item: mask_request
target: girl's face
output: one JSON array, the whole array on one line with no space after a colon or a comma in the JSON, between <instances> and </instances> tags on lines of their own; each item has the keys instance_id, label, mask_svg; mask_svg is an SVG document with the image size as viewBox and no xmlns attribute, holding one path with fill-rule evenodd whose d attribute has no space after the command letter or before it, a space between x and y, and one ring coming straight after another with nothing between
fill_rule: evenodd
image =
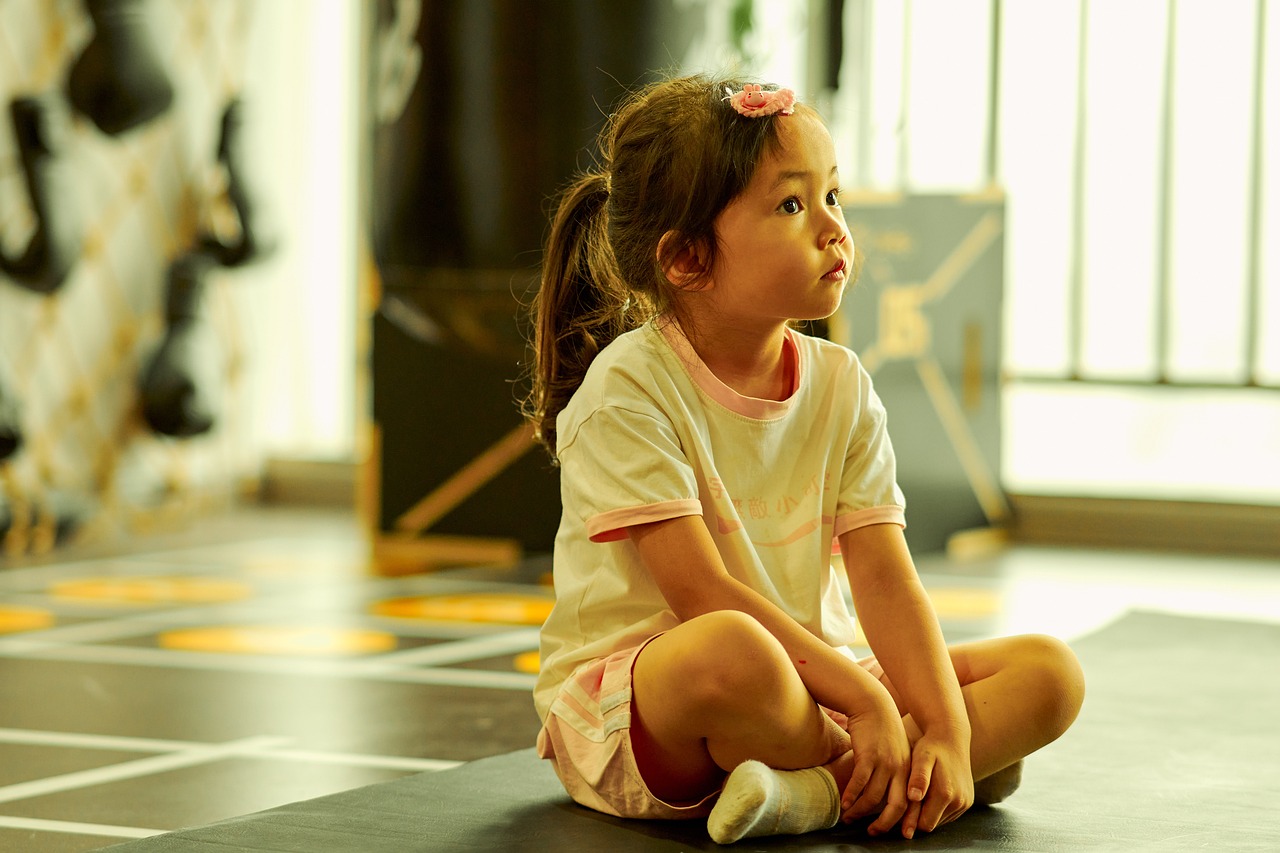
<instances>
[{"instance_id":1,"label":"girl's face","mask_svg":"<svg viewBox=\"0 0 1280 853\"><path fill-rule=\"evenodd\" d=\"M828 317L838 309L853 266L854 250L838 200L839 185L833 141L823 124L809 112L801 111L781 119L777 152L762 160L745 190L718 215L715 226L718 249L707 295L715 304L717 317L744 330L772 330L791 320L812 320Z\"/></svg>"}]
</instances>

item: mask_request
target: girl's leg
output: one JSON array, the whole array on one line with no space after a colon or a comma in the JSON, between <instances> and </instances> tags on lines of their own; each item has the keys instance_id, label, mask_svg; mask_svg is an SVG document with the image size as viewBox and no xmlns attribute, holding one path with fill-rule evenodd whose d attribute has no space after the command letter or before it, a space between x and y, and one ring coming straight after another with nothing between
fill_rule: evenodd
<instances>
[{"instance_id":1,"label":"girl's leg","mask_svg":"<svg viewBox=\"0 0 1280 853\"><path fill-rule=\"evenodd\" d=\"M840 792L850 777L849 738L845 731L820 710L795 671L781 644L753 618L739 612L721 611L690 620L649 643L634 661L631 740L640 772L652 793L668 802L699 799L725 783L706 826L717 843L730 843L749 836L803 833L834 826L840 815Z\"/></svg>"},{"instance_id":2,"label":"girl's leg","mask_svg":"<svg viewBox=\"0 0 1280 853\"><path fill-rule=\"evenodd\" d=\"M848 750L848 735L821 711L795 671L781 645L757 620L736 611L718 611L687 621L649 643L634 662L631 740L642 776L655 796L672 803L699 799L717 788L728 772L750 758L775 769L811 768L832 762Z\"/></svg>"},{"instance_id":3,"label":"girl's leg","mask_svg":"<svg viewBox=\"0 0 1280 853\"><path fill-rule=\"evenodd\" d=\"M1084 698L1084 677L1076 657L1065 643L1048 636L1027 635L958 644L950 648L951 658L962 687L972 731L971 760L975 780L983 780L1005 771L998 780L1001 784L989 786L994 791L1016 785L1017 761L1061 736L1075 719ZM920 730L908 714L903 718L912 744L920 735ZM900 697L886 675L882 680L900 709L905 713ZM994 801L991 795L979 800Z\"/></svg>"}]
</instances>

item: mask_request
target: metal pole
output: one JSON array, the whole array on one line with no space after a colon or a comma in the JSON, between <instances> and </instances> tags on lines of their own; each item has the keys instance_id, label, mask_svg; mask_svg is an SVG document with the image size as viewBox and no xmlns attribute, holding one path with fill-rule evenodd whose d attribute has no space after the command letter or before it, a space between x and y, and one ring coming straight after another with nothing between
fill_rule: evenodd
<instances>
[{"instance_id":1,"label":"metal pole","mask_svg":"<svg viewBox=\"0 0 1280 853\"><path fill-rule=\"evenodd\" d=\"M909 145L908 135L909 121L911 45L912 0L903 0L903 31L902 36L900 105L897 129L898 143L897 183L899 190L905 190L908 179Z\"/></svg>"},{"instance_id":2,"label":"metal pole","mask_svg":"<svg viewBox=\"0 0 1280 853\"><path fill-rule=\"evenodd\" d=\"M1079 379L1082 373L1084 326L1083 250L1084 236L1084 192L1086 160L1085 151L1087 114L1088 6L1089 0L1081 0L1078 27L1076 120L1074 142L1071 233L1068 283L1069 289L1068 362L1070 378Z\"/></svg>"},{"instance_id":3,"label":"metal pole","mask_svg":"<svg viewBox=\"0 0 1280 853\"><path fill-rule=\"evenodd\" d=\"M1157 383L1169 382L1171 301L1172 295L1169 272L1169 250L1172 221L1173 125L1175 77L1176 15L1176 0L1168 0L1165 52L1162 128L1160 147L1161 166L1160 181L1157 191L1157 209L1159 217L1156 250L1156 288L1155 319Z\"/></svg>"},{"instance_id":4,"label":"metal pole","mask_svg":"<svg viewBox=\"0 0 1280 853\"><path fill-rule=\"evenodd\" d=\"M1245 323L1245 345L1246 383L1255 386L1260 383L1260 317L1262 281L1260 276L1261 256L1262 174L1263 169L1265 60L1266 20L1266 0L1257 0L1255 31L1253 125L1250 166L1250 185L1248 236Z\"/></svg>"},{"instance_id":5,"label":"metal pole","mask_svg":"<svg viewBox=\"0 0 1280 853\"><path fill-rule=\"evenodd\" d=\"M991 32L989 89L989 108L987 138L986 176L988 186L993 186L997 183L999 153L1000 85L1002 38L1002 0L992 0L991 13L992 17Z\"/></svg>"}]
</instances>

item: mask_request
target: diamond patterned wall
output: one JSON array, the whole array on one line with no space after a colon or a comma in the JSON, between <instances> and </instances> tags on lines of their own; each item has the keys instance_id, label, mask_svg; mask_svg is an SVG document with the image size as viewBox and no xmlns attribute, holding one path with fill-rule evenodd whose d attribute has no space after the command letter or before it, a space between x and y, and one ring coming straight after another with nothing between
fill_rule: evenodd
<instances>
[{"instance_id":1,"label":"diamond patterned wall","mask_svg":"<svg viewBox=\"0 0 1280 853\"><path fill-rule=\"evenodd\" d=\"M229 501L257 467L246 403L245 288L252 289L256 269L216 269L209 274L200 304L198 331L202 387L218 417L214 429L200 436L180 439L156 435L140 415L139 376L165 335L166 274L171 261L192 249L201 234L234 232L239 226L225 195L229 178L217 159L222 111L244 88L254 0L141 0L137 4L175 93L168 111L114 137L71 108L67 95L68 72L97 30L82 0L0 0L0 249L12 259L31 241L37 222L9 106L16 97L46 96L69 111L58 167L73 177L65 194L50 201L82 222L83 248L60 288L44 295L0 273L0 404L16 402L22 447L0 462L0 558L48 550L74 527L79 538L123 535L190 518Z\"/></svg>"}]
</instances>

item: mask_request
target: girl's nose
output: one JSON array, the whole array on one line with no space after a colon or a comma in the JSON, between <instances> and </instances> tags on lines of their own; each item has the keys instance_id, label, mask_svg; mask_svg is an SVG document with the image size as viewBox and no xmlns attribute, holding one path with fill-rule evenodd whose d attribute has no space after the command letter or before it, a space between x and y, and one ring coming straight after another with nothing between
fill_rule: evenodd
<instances>
[{"instance_id":1,"label":"girl's nose","mask_svg":"<svg viewBox=\"0 0 1280 853\"><path fill-rule=\"evenodd\" d=\"M846 240L848 236L842 211L837 208L825 208L825 220L821 224L820 244L824 247L841 244Z\"/></svg>"},{"instance_id":2,"label":"girl's nose","mask_svg":"<svg viewBox=\"0 0 1280 853\"><path fill-rule=\"evenodd\" d=\"M821 236L821 242L823 246L837 245L845 242L848 236L842 219L832 216L829 222L824 224Z\"/></svg>"}]
</instances>

